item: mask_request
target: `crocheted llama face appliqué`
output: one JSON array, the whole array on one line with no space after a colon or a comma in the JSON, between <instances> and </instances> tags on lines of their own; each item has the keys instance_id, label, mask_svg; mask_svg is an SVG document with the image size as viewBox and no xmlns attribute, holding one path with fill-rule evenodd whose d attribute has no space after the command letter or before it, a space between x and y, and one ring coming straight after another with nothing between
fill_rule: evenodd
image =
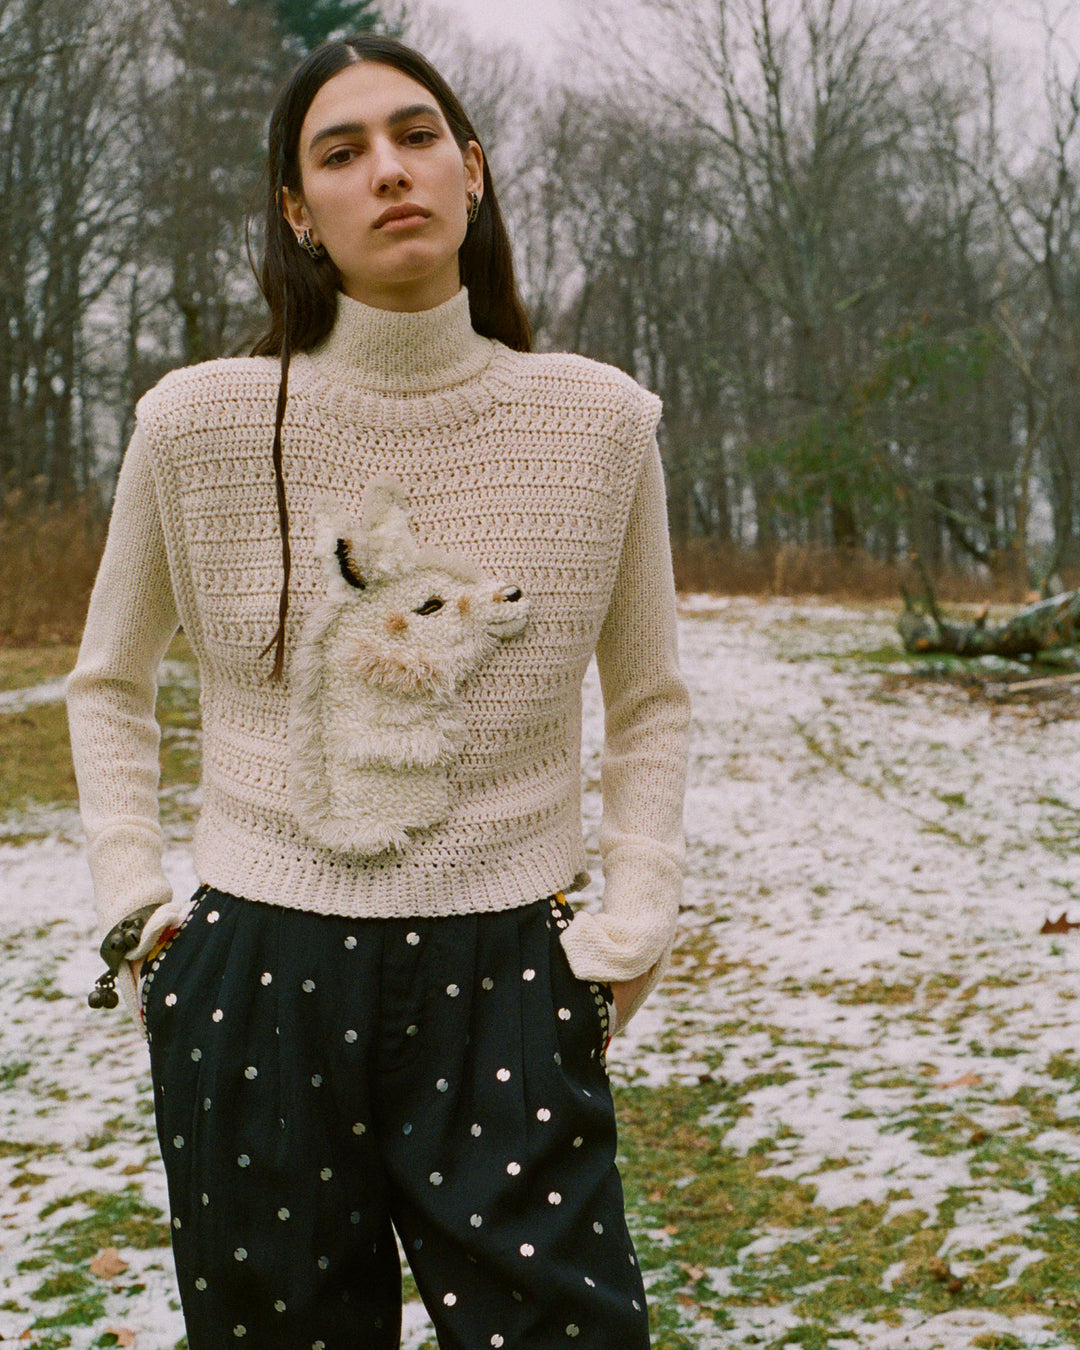
<instances>
[{"instance_id":1,"label":"crocheted llama face appliqu\u00e9","mask_svg":"<svg viewBox=\"0 0 1080 1350\"><path fill-rule=\"evenodd\" d=\"M518 585L485 575L467 560L416 543L406 511L404 490L397 480L384 476L371 481L363 495L360 521L348 518L331 502L323 502L316 515L316 550L327 588L305 624L294 660L289 729L289 791L292 809L303 830L318 843L333 850L369 856L405 847L412 835L445 820L449 805L449 774L460 753L463 728L459 689L501 643L523 632L529 604Z\"/></svg>"}]
</instances>

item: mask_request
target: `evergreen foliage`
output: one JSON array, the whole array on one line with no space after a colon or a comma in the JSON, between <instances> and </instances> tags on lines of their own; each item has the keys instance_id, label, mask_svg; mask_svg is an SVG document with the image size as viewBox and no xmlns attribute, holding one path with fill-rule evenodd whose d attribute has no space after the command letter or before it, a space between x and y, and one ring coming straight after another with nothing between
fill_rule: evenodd
<instances>
[{"instance_id":1,"label":"evergreen foliage","mask_svg":"<svg viewBox=\"0 0 1080 1350\"><path fill-rule=\"evenodd\" d=\"M382 17L373 0L273 0L279 22L286 33L298 39L306 49L311 49L328 38L339 37L383 26Z\"/></svg>"}]
</instances>

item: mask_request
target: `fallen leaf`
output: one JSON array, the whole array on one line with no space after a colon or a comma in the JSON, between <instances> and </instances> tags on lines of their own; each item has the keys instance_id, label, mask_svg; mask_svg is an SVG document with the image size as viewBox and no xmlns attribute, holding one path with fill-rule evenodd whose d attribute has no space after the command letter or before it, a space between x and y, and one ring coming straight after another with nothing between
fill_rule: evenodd
<instances>
[{"instance_id":1,"label":"fallen leaf","mask_svg":"<svg viewBox=\"0 0 1080 1350\"><path fill-rule=\"evenodd\" d=\"M982 1081L981 1076L969 1071L956 1079L937 1085L942 1089L958 1087L972 1087L980 1085Z\"/></svg>"},{"instance_id":2,"label":"fallen leaf","mask_svg":"<svg viewBox=\"0 0 1080 1350\"><path fill-rule=\"evenodd\" d=\"M952 1271L946 1262L939 1257L933 1257L928 1264L928 1270L932 1277L944 1285L947 1291L954 1294L960 1292L964 1284L963 1278Z\"/></svg>"},{"instance_id":3,"label":"fallen leaf","mask_svg":"<svg viewBox=\"0 0 1080 1350\"><path fill-rule=\"evenodd\" d=\"M1057 920L1046 919L1039 930L1040 934L1062 934L1073 930L1080 929L1080 921L1070 922L1067 918L1067 911L1063 911Z\"/></svg>"},{"instance_id":4,"label":"fallen leaf","mask_svg":"<svg viewBox=\"0 0 1080 1350\"><path fill-rule=\"evenodd\" d=\"M114 1247L108 1247L101 1250L91 1261L89 1267L91 1273L103 1279L111 1279L125 1271L128 1267L128 1263L121 1258L118 1250Z\"/></svg>"},{"instance_id":5,"label":"fallen leaf","mask_svg":"<svg viewBox=\"0 0 1080 1350\"><path fill-rule=\"evenodd\" d=\"M128 1347L135 1345L136 1333L129 1328L123 1327L119 1328L109 1327L106 1330L106 1334L110 1334L116 1337L117 1346Z\"/></svg>"}]
</instances>

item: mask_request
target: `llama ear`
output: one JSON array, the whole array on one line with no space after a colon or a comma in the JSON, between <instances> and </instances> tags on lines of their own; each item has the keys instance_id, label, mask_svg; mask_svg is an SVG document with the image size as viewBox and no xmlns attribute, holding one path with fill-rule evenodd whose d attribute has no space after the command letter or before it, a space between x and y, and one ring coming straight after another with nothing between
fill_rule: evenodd
<instances>
[{"instance_id":1,"label":"llama ear","mask_svg":"<svg viewBox=\"0 0 1080 1350\"><path fill-rule=\"evenodd\" d=\"M341 576L348 585L358 590L366 589L367 583L351 556L349 542L346 538L340 537L335 542L335 555Z\"/></svg>"},{"instance_id":2,"label":"llama ear","mask_svg":"<svg viewBox=\"0 0 1080 1350\"><path fill-rule=\"evenodd\" d=\"M389 573L405 570L414 563L418 547L411 530L406 508L407 496L400 482L389 475L379 475L368 483L363 496L363 520L366 537L366 551L369 557L382 572Z\"/></svg>"},{"instance_id":3,"label":"llama ear","mask_svg":"<svg viewBox=\"0 0 1080 1350\"><path fill-rule=\"evenodd\" d=\"M376 578L378 570L374 564L365 529L353 518L349 516L333 498L323 495L315 502L315 553L323 568L332 593L347 594L351 589L362 590Z\"/></svg>"}]
</instances>

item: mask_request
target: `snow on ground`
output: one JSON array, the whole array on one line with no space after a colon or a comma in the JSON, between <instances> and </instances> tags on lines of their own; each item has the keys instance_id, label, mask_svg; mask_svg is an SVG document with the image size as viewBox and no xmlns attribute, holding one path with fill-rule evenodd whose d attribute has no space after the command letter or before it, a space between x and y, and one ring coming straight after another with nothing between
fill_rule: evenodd
<instances>
[{"instance_id":1,"label":"snow on ground","mask_svg":"<svg viewBox=\"0 0 1080 1350\"><path fill-rule=\"evenodd\" d=\"M1047 916L1080 919L1080 719L982 699L930 682L906 683L861 655L894 641L891 616L822 605L694 598L684 604L681 645L695 706L689 801L686 940L662 988L611 1049L615 1082L650 1086L722 1080L741 1092L738 1111L703 1107L701 1122L738 1155L766 1151L767 1175L807 1184L824 1212L869 1202L946 1232L936 1256L958 1277L992 1260L1004 1289L1039 1276L1046 1200L1059 1178L1080 1176L1079 934L1040 935ZM90 1286L85 1326L63 1321L72 1296L61 1287L57 1254L74 1233L102 1237L92 1218L119 1189L151 1211L166 1207L141 1036L117 1014L90 1013L84 997L101 967L93 949L90 885L69 815L51 815L45 840L1 847L0 980L7 1006L0 1024L0 1347L14 1346L36 1321L39 1345L89 1350L108 1328L131 1328L137 1350L171 1350L182 1333L168 1255L152 1232L145 1246L119 1241L128 1270ZM836 1314L828 1350L954 1350L971 1345L1052 1349L1074 1345L1044 1314L967 1306L928 1317L910 1306L888 1321ZM684 1317L688 1342L705 1350L802 1343L794 1300L752 1298L747 1292L803 1234L771 1229L755 1235L731 1267L704 1272L722 1318L702 1304ZM586 812L595 838L600 720L595 675L587 681ZM990 1137L1016 1141L1011 1170L983 1165L977 1143ZM415 1350L429 1333L419 1305L407 1309L405 1350ZM180 891L194 884L180 844L169 847L168 866ZM881 1278L884 1291L903 1281L901 1262Z\"/></svg>"}]
</instances>

